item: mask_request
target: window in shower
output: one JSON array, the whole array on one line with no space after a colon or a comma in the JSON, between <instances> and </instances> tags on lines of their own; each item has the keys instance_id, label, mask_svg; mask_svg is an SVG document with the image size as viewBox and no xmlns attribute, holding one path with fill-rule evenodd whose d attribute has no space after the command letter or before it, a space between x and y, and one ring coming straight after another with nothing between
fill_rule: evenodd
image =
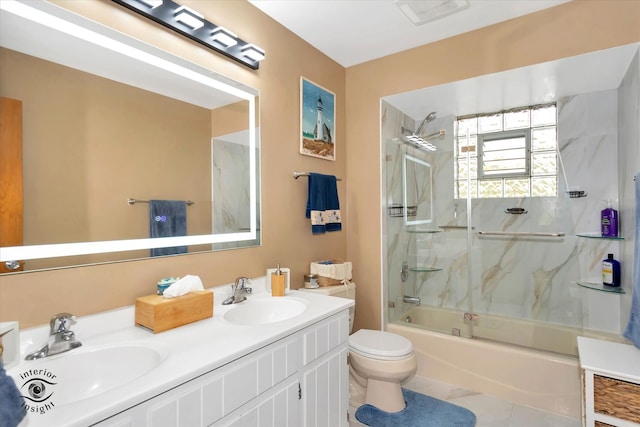
<instances>
[{"instance_id":1,"label":"window in shower","mask_svg":"<svg viewBox=\"0 0 640 427\"><path fill-rule=\"evenodd\" d=\"M555 197L557 193L557 158L556 103L517 108L498 112L461 116L456 119L455 182L455 198L465 198L470 193L472 198L547 197Z\"/></svg>"}]
</instances>

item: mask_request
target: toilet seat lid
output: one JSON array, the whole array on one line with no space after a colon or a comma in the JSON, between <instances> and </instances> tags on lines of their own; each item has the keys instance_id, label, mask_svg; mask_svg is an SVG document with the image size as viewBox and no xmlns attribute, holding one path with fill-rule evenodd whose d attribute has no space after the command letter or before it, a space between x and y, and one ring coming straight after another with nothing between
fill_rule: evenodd
<instances>
[{"instance_id":1,"label":"toilet seat lid","mask_svg":"<svg viewBox=\"0 0 640 427\"><path fill-rule=\"evenodd\" d=\"M411 341L406 338L396 334L384 331L361 329L349 337L349 348L358 353L365 355L369 355L374 358L397 358L410 355L413 351L413 347Z\"/></svg>"}]
</instances>

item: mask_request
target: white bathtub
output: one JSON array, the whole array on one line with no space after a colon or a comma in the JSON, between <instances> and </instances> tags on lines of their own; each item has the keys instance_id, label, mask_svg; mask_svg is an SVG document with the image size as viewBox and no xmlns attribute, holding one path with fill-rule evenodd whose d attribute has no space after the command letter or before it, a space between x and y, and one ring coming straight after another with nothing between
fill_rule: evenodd
<instances>
[{"instance_id":1,"label":"white bathtub","mask_svg":"<svg viewBox=\"0 0 640 427\"><path fill-rule=\"evenodd\" d=\"M451 335L451 328L466 328L461 312L427 307L417 307L404 314L400 321L387 324L387 330L411 339L418 362L418 375L455 385L560 415L576 418L581 418L581 382L578 358L574 355L556 353L496 342L488 339L469 339ZM486 332L485 338L491 338L491 334L501 329L522 340L519 344L528 345L524 341L534 338L540 343L547 332L539 330L530 330L534 322L519 322L510 318L503 328L495 324L499 319L480 316L473 334ZM546 345L554 341L566 350L572 350L576 340L569 332L551 326L551 335L556 337L549 340L545 339ZM453 319L445 319L449 315L458 317L458 323L445 323L438 328L437 324ZM412 324L405 323L406 316L411 317ZM427 329L439 329L447 333L433 332ZM487 330L483 332L483 322Z\"/></svg>"}]
</instances>

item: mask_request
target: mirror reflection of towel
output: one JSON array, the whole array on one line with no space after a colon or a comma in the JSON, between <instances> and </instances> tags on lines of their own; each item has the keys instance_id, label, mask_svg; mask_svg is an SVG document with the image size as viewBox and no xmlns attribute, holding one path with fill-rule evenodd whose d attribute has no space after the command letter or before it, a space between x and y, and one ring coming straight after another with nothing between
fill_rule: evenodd
<instances>
[{"instance_id":1,"label":"mirror reflection of towel","mask_svg":"<svg viewBox=\"0 0 640 427\"><path fill-rule=\"evenodd\" d=\"M340 231L342 228L337 187L337 180L335 176L314 173L310 173L308 183L308 196L306 210L306 218L311 218L312 234L322 234L328 231Z\"/></svg>"},{"instance_id":2,"label":"mirror reflection of towel","mask_svg":"<svg viewBox=\"0 0 640 427\"><path fill-rule=\"evenodd\" d=\"M186 201L159 200L150 200L149 207L150 238L164 237L187 236L186 215ZM151 249L151 257L187 253L187 246L174 246L176 247L156 248Z\"/></svg>"}]
</instances>

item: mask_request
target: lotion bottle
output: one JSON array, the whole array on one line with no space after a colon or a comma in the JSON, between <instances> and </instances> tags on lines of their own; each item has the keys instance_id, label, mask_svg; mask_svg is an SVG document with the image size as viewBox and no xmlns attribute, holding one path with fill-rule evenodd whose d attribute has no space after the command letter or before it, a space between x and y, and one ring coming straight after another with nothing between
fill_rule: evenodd
<instances>
[{"instance_id":1,"label":"lotion bottle","mask_svg":"<svg viewBox=\"0 0 640 427\"><path fill-rule=\"evenodd\" d=\"M601 211L601 235L604 237L618 237L618 212L612 206L611 200L607 200L607 207Z\"/></svg>"},{"instance_id":2,"label":"lotion bottle","mask_svg":"<svg viewBox=\"0 0 640 427\"><path fill-rule=\"evenodd\" d=\"M602 261L602 280L603 284L609 286L616 287L620 286L620 280L621 274L619 261L618 261L613 258L613 254L608 254L608 258Z\"/></svg>"},{"instance_id":3,"label":"lotion bottle","mask_svg":"<svg viewBox=\"0 0 640 427\"><path fill-rule=\"evenodd\" d=\"M273 297L279 297L285 295L285 276L282 272L278 263L277 267L276 272L272 273L271 278L271 292Z\"/></svg>"}]
</instances>

